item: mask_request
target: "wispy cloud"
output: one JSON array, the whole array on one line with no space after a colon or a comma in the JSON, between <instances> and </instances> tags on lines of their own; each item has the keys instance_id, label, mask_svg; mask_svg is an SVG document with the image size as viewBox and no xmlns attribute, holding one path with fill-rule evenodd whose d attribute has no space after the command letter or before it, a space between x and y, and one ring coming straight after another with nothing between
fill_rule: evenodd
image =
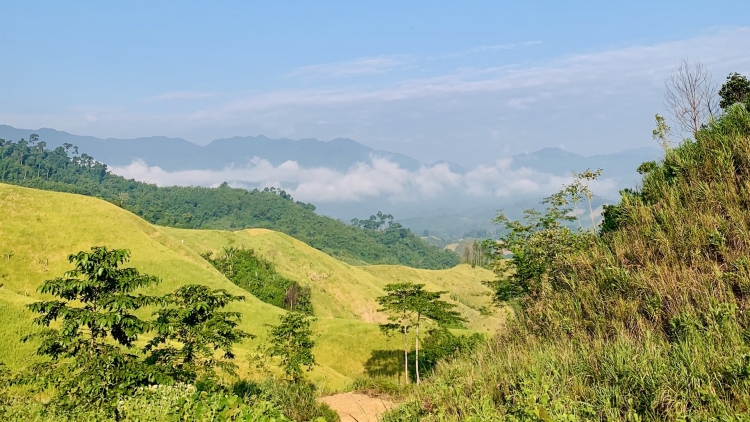
<instances>
[{"instance_id":1,"label":"wispy cloud","mask_svg":"<svg viewBox=\"0 0 750 422\"><path fill-rule=\"evenodd\" d=\"M475 54L491 51L513 50L542 44L542 41L528 41L526 42L479 46L456 52L439 55L432 57L432 59L445 59L463 57Z\"/></svg>"},{"instance_id":2,"label":"wispy cloud","mask_svg":"<svg viewBox=\"0 0 750 422\"><path fill-rule=\"evenodd\" d=\"M220 94L217 93L209 92L185 91L175 91L163 93L155 96L145 98L144 100L149 101L169 101L192 100L216 97Z\"/></svg>"},{"instance_id":3,"label":"wispy cloud","mask_svg":"<svg viewBox=\"0 0 750 422\"><path fill-rule=\"evenodd\" d=\"M366 57L348 61L306 66L289 73L289 76L293 76L309 78L338 78L365 75L371 75L388 73L398 67L406 64L411 60L406 56L379 56L375 57Z\"/></svg>"}]
</instances>

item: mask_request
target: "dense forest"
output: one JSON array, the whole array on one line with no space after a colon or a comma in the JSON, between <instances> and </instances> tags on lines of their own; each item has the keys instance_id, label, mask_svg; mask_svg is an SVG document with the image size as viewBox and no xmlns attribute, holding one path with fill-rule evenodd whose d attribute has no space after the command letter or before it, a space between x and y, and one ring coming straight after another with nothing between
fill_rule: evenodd
<instances>
[{"instance_id":1,"label":"dense forest","mask_svg":"<svg viewBox=\"0 0 750 422\"><path fill-rule=\"evenodd\" d=\"M267 228L283 232L337 258L353 264L398 264L421 268L436 269L454 267L459 261L455 254L428 245L406 228L395 222L371 228L349 225L337 220L316 214L314 205L295 201L290 195L280 189L249 190L230 187L225 183L216 188L196 187L159 187L112 174L105 166L69 143L50 151L38 136L32 135L29 140L22 139L17 142L0 140L0 182L42 189L74 193L102 198L126 209L154 224L182 228L235 230L247 228Z\"/></svg>"}]
</instances>

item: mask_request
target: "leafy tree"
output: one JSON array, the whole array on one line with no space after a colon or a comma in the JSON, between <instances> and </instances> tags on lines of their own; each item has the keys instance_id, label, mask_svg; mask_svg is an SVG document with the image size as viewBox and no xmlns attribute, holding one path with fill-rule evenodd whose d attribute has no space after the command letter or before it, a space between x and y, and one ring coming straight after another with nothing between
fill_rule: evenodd
<instances>
[{"instance_id":1,"label":"leafy tree","mask_svg":"<svg viewBox=\"0 0 750 422\"><path fill-rule=\"evenodd\" d=\"M655 118L656 124L656 128L652 132L652 138L657 141L665 152L671 149L672 143L670 138L671 132L671 128L668 126L664 117L656 113Z\"/></svg>"},{"instance_id":2,"label":"leafy tree","mask_svg":"<svg viewBox=\"0 0 750 422\"><path fill-rule=\"evenodd\" d=\"M568 202L564 191L543 200L548 206L544 213L531 209L525 211L524 221L512 221L501 213L494 221L505 226L507 233L494 245L489 253L492 257L492 267L498 276L498 280L487 283L496 290L494 299L501 304L522 297L537 298L541 296L550 280L554 279L559 270L558 259L577 247L580 238L565 225L575 218L569 215L571 209L567 208ZM511 255L510 259L504 258L508 251Z\"/></svg>"},{"instance_id":3,"label":"leafy tree","mask_svg":"<svg viewBox=\"0 0 750 422\"><path fill-rule=\"evenodd\" d=\"M725 110L736 103L747 103L750 99L750 81L744 76L735 72L728 75L726 81L719 90L719 95L721 99L719 104L721 108Z\"/></svg>"},{"instance_id":4,"label":"leafy tree","mask_svg":"<svg viewBox=\"0 0 750 422\"><path fill-rule=\"evenodd\" d=\"M575 181L569 185L564 186L562 193L568 197L575 206L582 201L583 197L587 198L590 214L589 214L592 224L592 228L595 232L597 225L593 213L592 205L593 193L590 189L590 183L596 180L600 177L603 170L599 169L595 171L591 171L590 169L586 169L582 174L575 171L571 172ZM582 227L580 219L576 213L576 218L579 224L579 228Z\"/></svg>"},{"instance_id":5,"label":"leafy tree","mask_svg":"<svg viewBox=\"0 0 750 422\"><path fill-rule=\"evenodd\" d=\"M242 315L236 312L218 311L231 302L245 299L241 296L234 296L221 289L213 290L203 285L185 285L174 292L160 298L163 307L155 312L156 320L152 323L157 335L146 344L145 351L150 353L148 363L163 365L175 380L193 382L198 377L214 377L216 367L230 374L235 374L236 365L230 360L234 359L233 346L244 338L255 337L237 328ZM223 352L222 358L216 358L216 351ZM180 348L175 347L175 343L181 344Z\"/></svg>"},{"instance_id":6,"label":"leafy tree","mask_svg":"<svg viewBox=\"0 0 750 422\"><path fill-rule=\"evenodd\" d=\"M35 324L46 327L56 320L61 319L61 329L47 329L40 334L24 338L40 337L41 342L36 353L52 360L37 367L38 376L56 386L56 400L65 408L108 408L118 419L117 404L119 397L131 393L136 387L155 383L160 380L160 375L144 365L138 356L128 351L138 337L148 329L148 324L132 313L155 300L151 297L132 293L137 289L159 283L159 278L139 273L135 268L120 268L130 257L129 250L108 249L102 246L94 246L89 253L83 251L69 256L69 261L74 264L74 269L65 273L63 277L45 281L38 289L41 293L56 296L56 300L34 302L28 305L29 309L42 315L33 320Z\"/></svg>"},{"instance_id":7,"label":"leafy tree","mask_svg":"<svg viewBox=\"0 0 750 422\"><path fill-rule=\"evenodd\" d=\"M290 381L297 382L303 378L303 367L307 367L308 372L316 364L312 350L316 344L312 338L311 319L298 312L289 312L280 316L280 324L276 326L270 326L269 335L270 346L267 350L269 356L282 358L279 365L283 370Z\"/></svg>"},{"instance_id":8,"label":"leafy tree","mask_svg":"<svg viewBox=\"0 0 750 422\"><path fill-rule=\"evenodd\" d=\"M406 301L414 316L415 340L415 371L417 384L420 384L419 357L419 345L420 337L419 333L420 325L428 321L444 326L457 324L467 321L454 309L456 305L440 300L440 297L449 292L445 291L431 292L423 290L424 284L415 284L410 295Z\"/></svg>"},{"instance_id":9,"label":"leafy tree","mask_svg":"<svg viewBox=\"0 0 750 422\"><path fill-rule=\"evenodd\" d=\"M388 319L390 323L380 325L381 330L386 334L390 334L397 331L402 334L404 347L404 366L405 382L409 383L408 370L408 347L407 336L409 331L415 323L414 318L414 311L411 305L411 301L418 293L418 288L415 283L407 283L387 284L384 289L386 295L377 298L377 302L383 307L378 312L385 312L389 314Z\"/></svg>"}]
</instances>

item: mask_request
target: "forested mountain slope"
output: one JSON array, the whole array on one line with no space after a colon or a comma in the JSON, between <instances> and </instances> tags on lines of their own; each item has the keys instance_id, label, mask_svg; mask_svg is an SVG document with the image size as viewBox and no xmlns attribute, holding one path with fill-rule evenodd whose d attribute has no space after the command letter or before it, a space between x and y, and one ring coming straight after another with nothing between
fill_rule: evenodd
<instances>
[{"instance_id":1,"label":"forested mountain slope","mask_svg":"<svg viewBox=\"0 0 750 422\"><path fill-rule=\"evenodd\" d=\"M750 113L740 103L676 148L667 149L664 159L640 165L643 180L641 189L623 191L620 204L606 209L601 233L577 233L558 223L565 213L553 200L546 214L533 216L528 224L510 224L505 246L515 254L511 261L495 261L499 264L510 264L514 271L497 279L497 300L516 304L518 319L495 343L464 360L443 366L415 400L385 420L627 420L748 420L750 416L750 215Z\"/></svg>"},{"instance_id":2,"label":"forested mountain slope","mask_svg":"<svg viewBox=\"0 0 750 422\"><path fill-rule=\"evenodd\" d=\"M126 179L108 172L107 167L86 154L78 155L72 144L48 150L43 142L34 137L28 141L10 142L0 140L0 182L42 189L83 194L98 197L114 203L155 224L174 227L234 230L253 227L274 229L288 234L324 252L353 264L395 264L434 269L453 267L459 261L455 254L427 245L407 229L394 222L386 230L371 230L347 225L340 221L316 214L314 205L296 202L283 191L273 189L264 191L231 188L225 184L216 188L194 187L161 187Z\"/></svg>"}]
</instances>

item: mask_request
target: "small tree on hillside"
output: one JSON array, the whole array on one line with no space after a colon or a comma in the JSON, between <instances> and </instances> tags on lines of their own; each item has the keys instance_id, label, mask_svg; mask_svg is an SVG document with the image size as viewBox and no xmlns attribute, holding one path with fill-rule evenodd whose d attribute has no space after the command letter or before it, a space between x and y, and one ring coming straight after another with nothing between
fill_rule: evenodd
<instances>
[{"instance_id":1,"label":"small tree on hillside","mask_svg":"<svg viewBox=\"0 0 750 422\"><path fill-rule=\"evenodd\" d=\"M280 366L290 381L297 382L303 378L303 367L307 367L308 372L316 364L312 350L316 343L312 339L311 319L298 312L289 312L280 316L280 324L276 326L270 326L269 335L270 346L267 350L269 357L281 357Z\"/></svg>"},{"instance_id":2,"label":"small tree on hillside","mask_svg":"<svg viewBox=\"0 0 750 422\"><path fill-rule=\"evenodd\" d=\"M407 335L414 323L414 311L412 305L412 300L417 295L421 285L417 285L412 283L387 284L384 289L388 293L378 298L377 301L382 307L378 312L385 312L389 315L388 319L392 322L380 326L384 333L389 334L397 331L401 333L403 337L404 351L404 366L405 382L409 383L408 370L408 348Z\"/></svg>"},{"instance_id":3,"label":"small tree on hillside","mask_svg":"<svg viewBox=\"0 0 750 422\"><path fill-rule=\"evenodd\" d=\"M413 296L409 300L409 305L415 316L414 324L415 332L415 371L417 384L420 384L419 359L419 343L420 339L419 334L420 325L426 321L430 321L442 326L457 324L466 321L455 309L456 305L440 300L440 297L448 292L447 291L431 292L423 290L424 284L417 284L415 287Z\"/></svg>"},{"instance_id":4,"label":"small tree on hillside","mask_svg":"<svg viewBox=\"0 0 750 422\"><path fill-rule=\"evenodd\" d=\"M148 324L134 315L134 311L154 301L152 297L132 294L137 289L159 283L159 278L139 273L135 268L120 268L130 257L129 251L94 247L88 252L80 252L67 257L75 266L62 277L45 281L38 289L41 293L56 296L55 300L36 302L28 305L29 309L42 315L34 320L35 324L46 327L61 318L61 329L48 329L39 334L26 337L24 341L36 337L42 339L36 354L51 357L51 362L38 365L36 375L56 388L56 401L65 408L74 409L78 407L108 409L118 419L117 404L120 397L131 392L138 387L159 381L159 375L151 370L134 354L127 351L142 333L147 330Z\"/></svg>"},{"instance_id":5,"label":"small tree on hillside","mask_svg":"<svg viewBox=\"0 0 750 422\"><path fill-rule=\"evenodd\" d=\"M199 377L214 377L216 367L230 374L235 374L236 365L230 360L234 359L233 346L244 338L255 337L237 328L242 315L236 312L223 312L219 310L231 302L245 300L243 296L234 296L223 290L213 290L203 285L185 285L174 292L160 298L163 307L153 314L158 318L152 323L157 335L146 344L145 351L150 353L147 362L161 366L176 380L192 382ZM221 358L216 358L216 351L224 352ZM181 347L175 347L177 342Z\"/></svg>"},{"instance_id":6,"label":"small tree on hillside","mask_svg":"<svg viewBox=\"0 0 750 422\"><path fill-rule=\"evenodd\" d=\"M719 104L721 108L725 110L736 103L745 103L750 101L750 81L744 76L734 72L728 76L726 81L719 90L719 95L721 99Z\"/></svg>"},{"instance_id":7,"label":"small tree on hillside","mask_svg":"<svg viewBox=\"0 0 750 422\"><path fill-rule=\"evenodd\" d=\"M593 193L590 189L590 183L596 180L600 177L603 170L601 168L594 171L588 169L581 173L574 171L572 172L574 180L572 184L568 185L563 188L563 193L569 197L575 206L582 201L583 197L587 198L588 205L590 213L589 215L592 223L592 228L595 233L596 231L596 224L592 206ZM582 227L580 219L578 216L577 211L573 210L576 212L576 217L579 223L579 227Z\"/></svg>"}]
</instances>

